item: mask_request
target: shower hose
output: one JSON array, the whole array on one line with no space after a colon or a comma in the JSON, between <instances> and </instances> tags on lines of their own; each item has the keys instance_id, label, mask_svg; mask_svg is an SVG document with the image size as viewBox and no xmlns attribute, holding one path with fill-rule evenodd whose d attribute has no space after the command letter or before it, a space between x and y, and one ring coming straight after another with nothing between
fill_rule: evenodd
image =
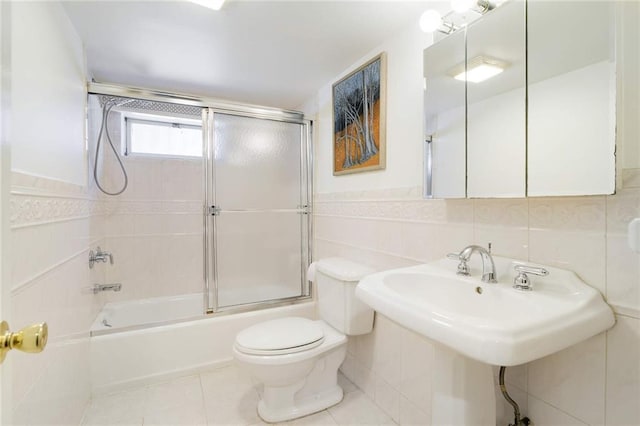
<instances>
[{"instance_id":1,"label":"shower hose","mask_svg":"<svg viewBox=\"0 0 640 426\"><path fill-rule=\"evenodd\" d=\"M102 121L97 140L94 162L93 174L96 185L101 192L107 195L114 196L122 194L128 186L128 176L124 165L109 133L107 122L112 108L119 105L113 99L105 102L102 109ZM114 192L107 191L101 184L98 177L98 164L100 152L100 147L104 135L118 162L124 178L124 182L121 189Z\"/></svg>"}]
</instances>

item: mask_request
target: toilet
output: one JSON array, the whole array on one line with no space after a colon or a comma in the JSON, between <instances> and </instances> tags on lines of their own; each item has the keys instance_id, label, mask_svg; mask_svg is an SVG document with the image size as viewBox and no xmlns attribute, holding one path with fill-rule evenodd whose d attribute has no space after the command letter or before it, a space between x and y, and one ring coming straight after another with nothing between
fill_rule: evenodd
<instances>
[{"instance_id":1,"label":"toilet","mask_svg":"<svg viewBox=\"0 0 640 426\"><path fill-rule=\"evenodd\" d=\"M258 413L263 420L271 423L289 420L320 411L340 402L344 392L337 382L337 372L346 355L347 335L357 335L371 333L373 326L374 311L355 297L355 289L359 279L375 271L367 267L341 258L327 258L312 264L308 276L317 286L318 304L320 321L297 317L287 317L268 321L254 325L237 334L233 350L234 356L241 368L246 369L256 380L264 385L262 396L258 404Z\"/></svg>"}]
</instances>

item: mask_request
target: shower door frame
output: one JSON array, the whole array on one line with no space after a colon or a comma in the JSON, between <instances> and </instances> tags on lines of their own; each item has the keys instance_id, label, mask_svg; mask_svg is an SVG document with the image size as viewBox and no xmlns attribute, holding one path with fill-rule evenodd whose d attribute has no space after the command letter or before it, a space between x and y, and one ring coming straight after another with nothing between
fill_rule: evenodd
<instances>
[{"instance_id":1,"label":"shower door frame","mask_svg":"<svg viewBox=\"0 0 640 426\"><path fill-rule=\"evenodd\" d=\"M301 114L297 117L253 111L232 111L225 109L211 107L203 111L203 128L204 148L203 152L205 205L204 210L204 236L205 310L206 314L225 313L232 313L293 304L306 301L312 298L312 284L308 281L306 276L307 268L312 260L313 225L312 214L313 183L312 130L312 121L304 118ZM301 199L297 209L282 209L282 211L293 212L306 216L306 227L301 234L300 248L301 260L301 294L296 296L252 302L220 307L218 297L219 283L217 275L216 218L219 211L215 202L215 135L214 120L216 114L231 115L246 118L250 118L296 124L301 126L300 173L300 185ZM264 211L277 211L281 209L267 209ZM306 245L303 239L306 232Z\"/></svg>"},{"instance_id":2,"label":"shower door frame","mask_svg":"<svg viewBox=\"0 0 640 426\"><path fill-rule=\"evenodd\" d=\"M203 212L203 284L203 314L225 314L306 302L313 298L313 284L307 280L306 271L313 258L312 248L313 242L313 152L312 148L313 124L311 120L305 118L301 112L234 102L208 97L200 97L189 94L167 92L144 88L107 83L87 82L87 94L114 96L200 107L203 112L203 165L204 169ZM301 251L304 251L303 262L306 257L306 264L302 264L301 289L307 289L306 294L300 296L227 307L220 309L210 303L210 295L213 291L217 298L217 284L211 276L215 260L210 254L214 248L209 245L213 232L209 209L209 195L213 181L208 181L212 172L209 158L212 145L213 113L239 115L248 117L301 124L303 141L301 160L306 172L306 207L305 212L307 216L307 244L303 248L301 240Z\"/></svg>"}]
</instances>

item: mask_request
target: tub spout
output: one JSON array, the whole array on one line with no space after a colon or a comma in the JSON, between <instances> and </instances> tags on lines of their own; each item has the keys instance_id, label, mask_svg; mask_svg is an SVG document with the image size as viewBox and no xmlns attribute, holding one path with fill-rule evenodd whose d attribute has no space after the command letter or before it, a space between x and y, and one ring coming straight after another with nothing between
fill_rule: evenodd
<instances>
[{"instance_id":1,"label":"tub spout","mask_svg":"<svg viewBox=\"0 0 640 426\"><path fill-rule=\"evenodd\" d=\"M120 283L116 283L112 284L94 284L93 291L94 294L105 291L121 291L122 284Z\"/></svg>"}]
</instances>

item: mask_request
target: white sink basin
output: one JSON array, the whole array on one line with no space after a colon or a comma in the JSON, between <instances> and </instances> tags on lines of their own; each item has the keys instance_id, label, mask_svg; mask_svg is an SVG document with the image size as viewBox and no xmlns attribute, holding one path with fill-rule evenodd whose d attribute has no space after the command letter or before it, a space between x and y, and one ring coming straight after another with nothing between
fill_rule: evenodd
<instances>
[{"instance_id":1,"label":"white sink basin","mask_svg":"<svg viewBox=\"0 0 640 426\"><path fill-rule=\"evenodd\" d=\"M487 364L509 366L526 363L564 349L610 328L615 322L612 310L604 301L600 293L583 282L571 271L544 266L550 273L545 277L529 276L534 284L534 290L525 292L513 289L514 265L521 262L506 258L494 257L498 279L497 285L480 282L481 269L477 263L472 265L470 278L456 275L457 262L446 259L424 265L387 271L366 276L357 286L356 295L375 310L403 326L442 344L468 357Z\"/></svg>"}]
</instances>

